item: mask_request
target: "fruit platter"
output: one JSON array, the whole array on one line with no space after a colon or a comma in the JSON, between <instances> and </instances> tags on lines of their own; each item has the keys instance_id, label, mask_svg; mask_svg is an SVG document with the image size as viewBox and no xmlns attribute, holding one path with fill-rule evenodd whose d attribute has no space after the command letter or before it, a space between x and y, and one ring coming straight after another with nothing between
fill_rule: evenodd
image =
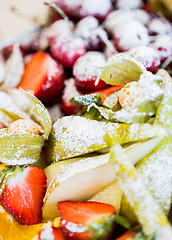
<instances>
[{"instance_id":1,"label":"fruit platter","mask_svg":"<svg viewBox=\"0 0 172 240\"><path fill-rule=\"evenodd\" d=\"M171 0L131 0L56 0L44 3L47 9L45 22L35 27L29 32L0 43L0 239L5 240L141 240L171 240L172 236L171 216L170 212L172 200L172 4Z\"/></svg>"}]
</instances>

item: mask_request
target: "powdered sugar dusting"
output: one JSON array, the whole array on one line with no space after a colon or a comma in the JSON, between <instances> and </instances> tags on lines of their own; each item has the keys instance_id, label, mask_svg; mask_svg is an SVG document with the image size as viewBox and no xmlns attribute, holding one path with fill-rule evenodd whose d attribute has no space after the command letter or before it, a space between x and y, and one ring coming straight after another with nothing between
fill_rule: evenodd
<instances>
[{"instance_id":1,"label":"powdered sugar dusting","mask_svg":"<svg viewBox=\"0 0 172 240\"><path fill-rule=\"evenodd\" d=\"M129 0L131 1L127 0L117 0L116 7L120 9L120 8L125 9L125 8L130 9L141 8L142 4L143 4L142 1L143 0Z\"/></svg>"},{"instance_id":2,"label":"powdered sugar dusting","mask_svg":"<svg viewBox=\"0 0 172 240\"><path fill-rule=\"evenodd\" d=\"M127 158L124 152L120 146L116 145L112 150L111 160L113 164L114 171L118 179L120 186L128 200L143 227L143 230L146 235L151 235L157 232L157 238L155 239L162 240L169 240L172 235L172 229L167 219L159 206L152 196L149 191L145 186L145 184L141 176L136 172L134 168L130 162ZM162 186L161 191L162 191L163 187Z\"/></svg>"},{"instance_id":3,"label":"powdered sugar dusting","mask_svg":"<svg viewBox=\"0 0 172 240\"><path fill-rule=\"evenodd\" d=\"M130 21L124 22L116 27L113 32L114 38L114 42L116 47L121 51L126 51L133 47L140 45L144 45L146 46L148 45L150 40L149 38L147 29L143 24L136 20L132 20Z\"/></svg>"},{"instance_id":4,"label":"powdered sugar dusting","mask_svg":"<svg viewBox=\"0 0 172 240\"><path fill-rule=\"evenodd\" d=\"M101 67L104 67L106 63L105 58L103 54L99 52L87 52L86 54L78 59L75 64L73 70L74 77L80 80L81 81L87 81L95 76L99 76L97 75L101 74Z\"/></svg>"},{"instance_id":5,"label":"powdered sugar dusting","mask_svg":"<svg viewBox=\"0 0 172 240\"><path fill-rule=\"evenodd\" d=\"M63 99L65 100L66 104L70 106L71 105L70 100L74 97L76 97L81 95L77 89L75 85L75 81L72 77L71 79L65 81L65 87L64 92L62 98Z\"/></svg>"},{"instance_id":6,"label":"powdered sugar dusting","mask_svg":"<svg viewBox=\"0 0 172 240\"><path fill-rule=\"evenodd\" d=\"M107 147L107 141L106 136L110 138L110 137L115 136L115 130L119 128L120 124L117 123L99 122L95 120L90 120L83 117L75 116L67 116L69 117L64 117L56 122L53 127L55 131L55 136L54 134L55 142L56 156L54 156L56 160L68 158L79 155L98 150Z\"/></svg>"},{"instance_id":7,"label":"powdered sugar dusting","mask_svg":"<svg viewBox=\"0 0 172 240\"><path fill-rule=\"evenodd\" d=\"M159 67L160 63L160 59L158 53L153 49L149 47L143 46L136 46L138 47L131 48L128 52L131 56L135 58L139 61L148 69L152 67L152 66Z\"/></svg>"},{"instance_id":8,"label":"powdered sugar dusting","mask_svg":"<svg viewBox=\"0 0 172 240\"><path fill-rule=\"evenodd\" d=\"M156 18L152 19L148 26L149 33L152 34L167 34L171 32L172 31L172 27L170 23L166 20L163 18Z\"/></svg>"}]
</instances>

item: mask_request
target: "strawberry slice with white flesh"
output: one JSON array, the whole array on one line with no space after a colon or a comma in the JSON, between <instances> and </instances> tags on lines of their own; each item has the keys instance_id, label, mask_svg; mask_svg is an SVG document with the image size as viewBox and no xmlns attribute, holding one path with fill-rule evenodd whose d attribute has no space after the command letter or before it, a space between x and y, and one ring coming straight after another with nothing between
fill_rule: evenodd
<instances>
[{"instance_id":1,"label":"strawberry slice with white flesh","mask_svg":"<svg viewBox=\"0 0 172 240\"><path fill-rule=\"evenodd\" d=\"M42 219L41 212L42 208L43 198L45 194L46 188L46 176L44 171L36 167L16 166L6 168L0 172L0 203L5 210L13 216L18 223L22 224L31 225L40 223Z\"/></svg>"},{"instance_id":2,"label":"strawberry slice with white flesh","mask_svg":"<svg viewBox=\"0 0 172 240\"><path fill-rule=\"evenodd\" d=\"M78 202L66 201L64 202L59 202L58 205L58 209L60 214L61 220L61 224L62 230L64 234L67 239L83 240L96 239L108 239L111 234L113 227L115 214L115 210L114 207L108 204L95 202Z\"/></svg>"}]
</instances>

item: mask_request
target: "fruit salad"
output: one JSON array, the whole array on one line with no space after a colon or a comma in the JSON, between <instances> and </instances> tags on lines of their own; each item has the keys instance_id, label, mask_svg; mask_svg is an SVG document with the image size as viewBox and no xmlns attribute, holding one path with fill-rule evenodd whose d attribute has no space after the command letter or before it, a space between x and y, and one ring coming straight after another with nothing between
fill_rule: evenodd
<instances>
[{"instance_id":1,"label":"fruit salad","mask_svg":"<svg viewBox=\"0 0 172 240\"><path fill-rule=\"evenodd\" d=\"M172 7L171 1L119 0L57 0L46 4L47 14L45 23L12 41L7 41L0 44L0 239L5 240L99 240L170 240L172 236L171 216L170 212L172 197L172 79Z\"/></svg>"}]
</instances>

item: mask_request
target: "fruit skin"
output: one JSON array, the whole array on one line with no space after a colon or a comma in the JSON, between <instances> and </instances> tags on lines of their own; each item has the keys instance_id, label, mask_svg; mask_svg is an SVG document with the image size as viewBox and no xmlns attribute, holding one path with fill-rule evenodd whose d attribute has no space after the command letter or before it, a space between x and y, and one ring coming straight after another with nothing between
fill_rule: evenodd
<instances>
[{"instance_id":1,"label":"fruit skin","mask_svg":"<svg viewBox=\"0 0 172 240\"><path fill-rule=\"evenodd\" d=\"M105 82L100 79L98 84L96 86L95 83L97 79L97 78L101 72L101 68L105 66L106 63L104 55L102 53L94 51L89 51L91 52L88 52L83 56L78 59L74 65L73 69L73 73L76 83L77 88L81 91L86 92L91 92L100 90L105 88L108 86Z\"/></svg>"},{"instance_id":2,"label":"fruit skin","mask_svg":"<svg viewBox=\"0 0 172 240\"><path fill-rule=\"evenodd\" d=\"M108 239L109 236L112 230L113 221L113 217L115 213L115 211L114 207L108 204L95 202L77 202L68 201L64 202L59 202L58 205L58 209L60 213L62 230L64 234L67 239L76 239L74 240L81 239L87 240L92 239Z\"/></svg>"},{"instance_id":3,"label":"fruit skin","mask_svg":"<svg viewBox=\"0 0 172 240\"><path fill-rule=\"evenodd\" d=\"M87 16L93 16L99 20L101 22L103 21L112 9L112 5L110 0L94 0L94 4L93 5L92 0L79 0L75 1L67 0L56 0L54 3L61 8L70 19L72 19L76 20L81 19ZM54 18L52 19L55 19L55 17L53 16Z\"/></svg>"},{"instance_id":4,"label":"fruit skin","mask_svg":"<svg viewBox=\"0 0 172 240\"><path fill-rule=\"evenodd\" d=\"M137 46L137 47L130 49L127 53L142 63L147 70L153 72L151 73L156 73L158 70L160 66L160 58L157 52L157 51L150 47L142 46Z\"/></svg>"},{"instance_id":5,"label":"fruit skin","mask_svg":"<svg viewBox=\"0 0 172 240\"><path fill-rule=\"evenodd\" d=\"M48 225L49 226L47 226L39 232L38 236L38 240L49 240L50 238L51 235L54 238L51 240L65 240L65 237L64 237L61 229L60 228L52 227Z\"/></svg>"},{"instance_id":6,"label":"fruit skin","mask_svg":"<svg viewBox=\"0 0 172 240\"><path fill-rule=\"evenodd\" d=\"M61 108L64 113L68 115L76 114L81 108L81 106L80 105L71 103L70 101L73 97L80 96L81 94L77 89L75 85L75 81L72 77L71 79L65 81L65 87L62 95L61 102L60 101Z\"/></svg>"},{"instance_id":7,"label":"fruit skin","mask_svg":"<svg viewBox=\"0 0 172 240\"><path fill-rule=\"evenodd\" d=\"M23 169L18 166L14 170L14 174L8 177L5 183L4 189L0 197L0 203L5 210L12 215L17 222L21 224L31 225L41 223L42 218L41 214L43 199L46 189L46 176L43 170L36 167L27 167ZM2 188L2 181L1 186Z\"/></svg>"},{"instance_id":8,"label":"fruit skin","mask_svg":"<svg viewBox=\"0 0 172 240\"><path fill-rule=\"evenodd\" d=\"M71 36L63 36L61 37L53 38L50 43L50 51L54 59L56 60L66 68L70 68L73 67L74 64L77 59L82 56L86 53L86 47L84 42L82 38Z\"/></svg>"},{"instance_id":9,"label":"fruit skin","mask_svg":"<svg viewBox=\"0 0 172 240\"><path fill-rule=\"evenodd\" d=\"M53 60L49 54L42 52L37 52L37 53L33 55L29 62L26 64L23 77L22 78L21 82L18 87L20 87L25 90L28 91L32 91L37 98L41 100L44 104L48 104L53 103L61 92L64 86L65 74L63 68Z\"/></svg>"},{"instance_id":10,"label":"fruit skin","mask_svg":"<svg viewBox=\"0 0 172 240\"><path fill-rule=\"evenodd\" d=\"M129 231L126 232L119 237L114 240L134 240L135 238L134 237L135 233L134 232L129 230Z\"/></svg>"}]
</instances>

